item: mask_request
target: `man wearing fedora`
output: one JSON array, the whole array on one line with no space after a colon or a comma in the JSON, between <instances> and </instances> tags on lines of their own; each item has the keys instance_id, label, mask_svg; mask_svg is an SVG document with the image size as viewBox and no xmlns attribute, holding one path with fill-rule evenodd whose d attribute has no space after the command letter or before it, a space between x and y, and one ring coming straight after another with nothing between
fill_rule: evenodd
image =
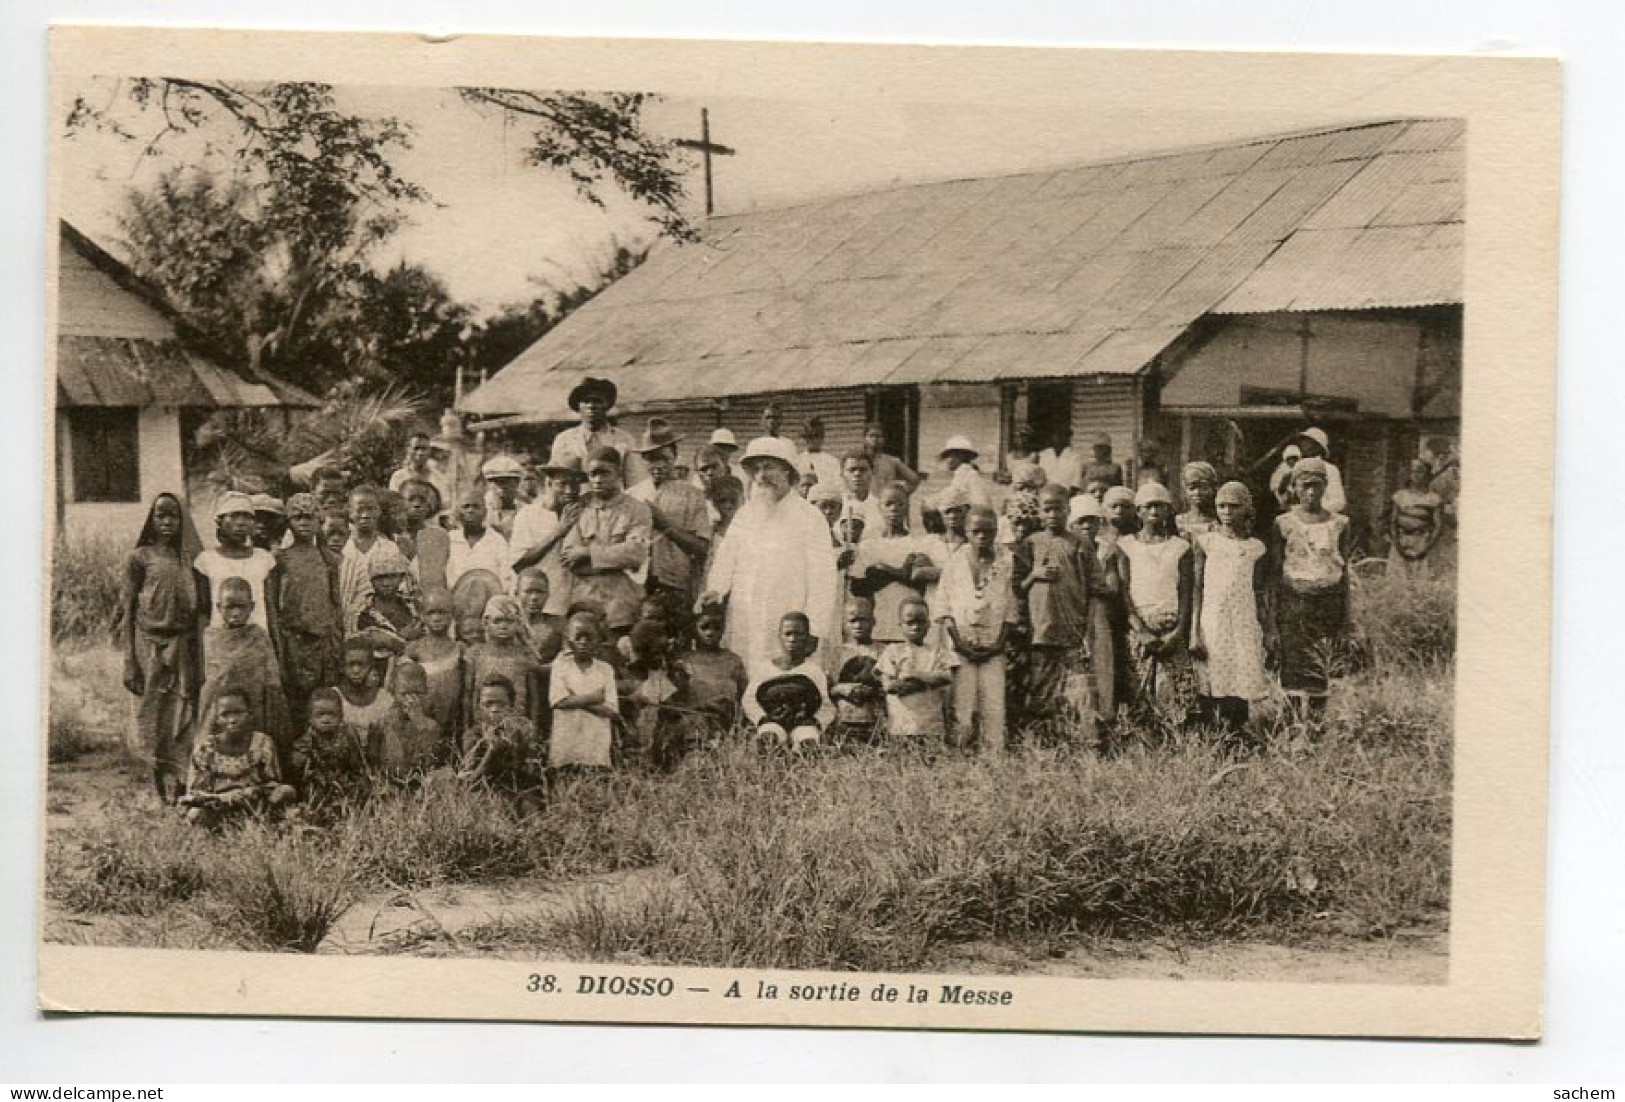
<instances>
[{"instance_id":1,"label":"man wearing fedora","mask_svg":"<svg viewBox=\"0 0 1625 1102\"><path fill-rule=\"evenodd\" d=\"M635 486L648 476L641 458L636 452L636 440L628 433L611 424L610 416L618 397L617 387L612 381L588 376L572 387L567 399L569 407L578 414L581 423L559 433L552 443L550 465L559 467L574 459L585 469L589 456L598 449L609 446L622 456L622 483L627 487Z\"/></svg>"},{"instance_id":2,"label":"man wearing fedora","mask_svg":"<svg viewBox=\"0 0 1625 1102\"><path fill-rule=\"evenodd\" d=\"M650 506L652 530L647 591L650 597L658 597L682 619L697 596L698 576L710 549L713 524L709 506L702 491L676 478L674 472L680 438L665 419L651 416L637 450L650 476L628 491L628 495Z\"/></svg>"}]
</instances>

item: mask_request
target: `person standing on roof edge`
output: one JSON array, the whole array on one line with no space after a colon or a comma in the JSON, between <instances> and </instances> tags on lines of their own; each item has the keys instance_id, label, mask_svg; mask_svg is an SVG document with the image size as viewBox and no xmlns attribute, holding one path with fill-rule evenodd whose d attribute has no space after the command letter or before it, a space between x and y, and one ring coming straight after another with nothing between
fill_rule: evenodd
<instances>
[{"instance_id":1,"label":"person standing on roof edge","mask_svg":"<svg viewBox=\"0 0 1625 1102\"><path fill-rule=\"evenodd\" d=\"M579 415L580 423L559 433L552 443L549 466L566 467L573 459L584 471L590 454L608 446L624 457L621 470L624 486L631 487L644 480L648 476L641 459L635 451L637 441L628 433L611 424L610 415L618 399L618 389L612 381L588 376L582 379L569 393L566 404Z\"/></svg>"},{"instance_id":2,"label":"person standing on roof edge","mask_svg":"<svg viewBox=\"0 0 1625 1102\"><path fill-rule=\"evenodd\" d=\"M1304 459L1316 458L1322 460L1325 466L1325 490L1320 506L1327 512L1341 514L1347 511L1347 498L1343 481L1339 468L1329 459L1329 436L1323 429L1312 427L1304 430L1297 439L1296 443Z\"/></svg>"}]
</instances>

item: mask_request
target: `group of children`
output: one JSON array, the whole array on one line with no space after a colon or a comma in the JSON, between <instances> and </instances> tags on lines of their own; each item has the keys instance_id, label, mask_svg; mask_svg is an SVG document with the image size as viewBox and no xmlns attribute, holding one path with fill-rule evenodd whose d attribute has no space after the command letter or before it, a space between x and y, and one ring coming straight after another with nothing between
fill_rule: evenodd
<instances>
[{"instance_id":1,"label":"group of children","mask_svg":"<svg viewBox=\"0 0 1625 1102\"><path fill-rule=\"evenodd\" d=\"M447 526L437 523L439 488L407 478L393 498L367 485L348 489L318 470L314 492L277 500L228 491L215 503L216 547L204 550L177 495L155 499L127 565L125 685L139 697L136 730L160 797L205 824L242 810L296 806L317 818L385 786L413 788L436 776L491 788L533 807L552 775L641 759L660 769L742 727L784 746L901 744L996 753L1004 749L1011 715L1034 737L1110 744L1116 723L1130 709L1237 731L1269 688L1267 656L1278 647L1280 684L1310 717L1325 703L1334 644L1347 626L1348 522L1321 506L1326 480L1320 459L1301 459L1293 469L1294 505L1277 519L1267 544L1250 530L1251 494L1201 462L1184 468L1182 513L1161 482L1080 489L1050 482L1037 465L1016 472L1001 514L957 480L929 501L913 502L906 482L871 486L872 461L844 456L841 486L811 480L805 494L825 517L838 570L839 639L814 639L805 609L779 620L776 656L755 670L724 647L727 607L693 605L654 583L626 594L580 583L560 594L556 530L536 542L541 552L486 554L485 493L461 495ZM559 478L550 506L566 531L580 515L579 479ZM718 533L729 519L707 492Z\"/></svg>"}]
</instances>

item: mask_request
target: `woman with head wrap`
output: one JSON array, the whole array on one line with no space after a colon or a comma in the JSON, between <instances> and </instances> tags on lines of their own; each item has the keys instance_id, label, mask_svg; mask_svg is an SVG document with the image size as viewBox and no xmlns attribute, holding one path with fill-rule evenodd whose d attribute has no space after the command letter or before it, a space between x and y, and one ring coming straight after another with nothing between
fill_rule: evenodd
<instances>
[{"instance_id":1,"label":"woman with head wrap","mask_svg":"<svg viewBox=\"0 0 1625 1102\"><path fill-rule=\"evenodd\" d=\"M1242 535L1245 518L1253 506L1250 491L1240 482L1228 482L1218 489L1215 499L1218 527L1196 535L1194 542L1194 611L1190 653L1197 662L1203 718L1232 735L1240 732L1249 718L1250 702L1267 696L1268 681L1265 669L1266 581L1266 549L1260 540Z\"/></svg>"},{"instance_id":2,"label":"woman with head wrap","mask_svg":"<svg viewBox=\"0 0 1625 1102\"><path fill-rule=\"evenodd\" d=\"M1296 466L1292 475L1297 503L1275 521L1272 562L1277 580L1275 614L1280 637L1281 683L1302 718L1316 717L1323 711L1338 650L1348 622L1350 523L1345 516L1327 510L1322 503L1327 486L1325 462L1317 458L1304 458Z\"/></svg>"},{"instance_id":3,"label":"woman with head wrap","mask_svg":"<svg viewBox=\"0 0 1625 1102\"><path fill-rule=\"evenodd\" d=\"M1187 510L1175 518L1178 535L1190 542L1197 535L1214 530L1218 525L1215 507L1215 494L1220 483L1215 468L1205 461L1193 461L1185 465L1182 472L1182 480Z\"/></svg>"},{"instance_id":4,"label":"woman with head wrap","mask_svg":"<svg viewBox=\"0 0 1625 1102\"><path fill-rule=\"evenodd\" d=\"M155 498L133 549L126 560L124 576L125 687L140 698L136 720L136 745L131 747L132 757L150 764L152 778L162 802L171 803L180 796L188 763L190 715L199 688L198 618L198 579L191 565L202 547L179 496L163 492Z\"/></svg>"}]
</instances>

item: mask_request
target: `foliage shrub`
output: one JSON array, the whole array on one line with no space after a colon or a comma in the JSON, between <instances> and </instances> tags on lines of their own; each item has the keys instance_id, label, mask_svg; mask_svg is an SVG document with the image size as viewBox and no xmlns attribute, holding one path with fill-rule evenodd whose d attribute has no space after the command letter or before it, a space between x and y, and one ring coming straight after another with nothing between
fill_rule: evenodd
<instances>
[{"instance_id":1,"label":"foliage shrub","mask_svg":"<svg viewBox=\"0 0 1625 1102\"><path fill-rule=\"evenodd\" d=\"M53 554L51 600L51 627L53 644L116 642L122 623L122 593L125 550L111 539L96 537L70 537L63 535L56 539Z\"/></svg>"}]
</instances>

